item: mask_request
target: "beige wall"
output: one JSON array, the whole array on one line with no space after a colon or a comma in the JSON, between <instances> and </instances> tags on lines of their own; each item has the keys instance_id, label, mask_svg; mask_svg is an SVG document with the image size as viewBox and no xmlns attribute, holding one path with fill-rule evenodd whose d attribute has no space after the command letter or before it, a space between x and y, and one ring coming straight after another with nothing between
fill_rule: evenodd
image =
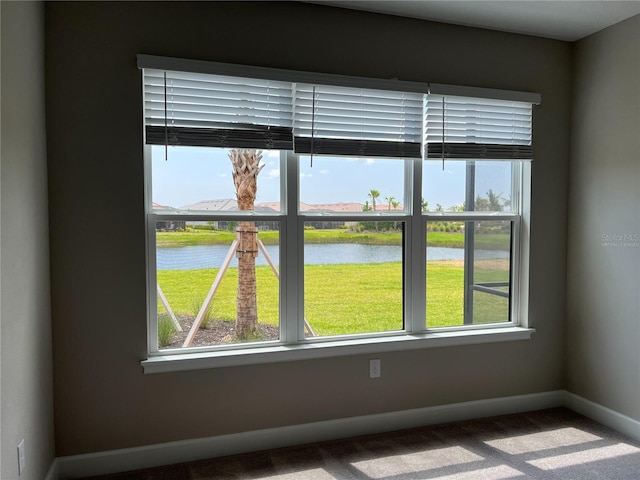
<instances>
[{"instance_id":1,"label":"beige wall","mask_svg":"<svg viewBox=\"0 0 640 480\"><path fill-rule=\"evenodd\" d=\"M614 237L607 239L602 235L640 235L640 15L581 40L575 46L575 86L573 100L568 249L567 308L568 313L567 340L568 387L570 391L640 421L640 245L624 247L624 243L638 243L640 239L620 240L618 246L607 246L602 243L619 241Z\"/></svg>"},{"instance_id":2,"label":"beige wall","mask_svg":"<svg viewBox=\"0 0 640 480\"><path fill-rule=\"evenodd\" d=\"M464 401L563 389L567 173L569 150L571 46L562 42L297 3L195 2L122 3L46 2L48 152L50 173L52 295L53 309L57 455L74 454ZM530 341L381 354L384 376L374 383L368 380L368 357L360 356L144 376L139 361L145 357L145 283L141 87L135 56L140 53L343 74L447 83L541 92L544 103L535 109L535 162L533 173L531 324L539 330Z\"/></svg>"},{"instance_id":3,"label":"beige wall","mask_svg":"<svg viewBox=\"0 0 640 480\"><path fill-rule=\"evenodd\" d=\"M53 397L49 279L46 145L44 113L44 10L42 2L3 2L1 6L1 45L2 73L1 102L2 127L0 204L1 208L0 273L1 296L0 300L1 338L1 479L18 479L17 446L21 439L25 440L26 469L20 479L42 480L54 458Z\"/></svg>"}]
</instances>

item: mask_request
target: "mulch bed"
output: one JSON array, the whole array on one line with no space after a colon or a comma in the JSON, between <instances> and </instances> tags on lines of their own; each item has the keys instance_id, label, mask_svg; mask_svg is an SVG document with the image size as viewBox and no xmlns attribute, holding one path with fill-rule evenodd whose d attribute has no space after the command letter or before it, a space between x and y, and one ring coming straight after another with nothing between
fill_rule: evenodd
<instances>
[{"instance_id":1,"label":"mulch bed","mask_svg":"<svg viewBox=\"0 0 640 480\"><path fill-rule=\"evenodd\" d=\"M191 346L206 346L228 344L238 342L235 332L235 322L216 320L211 320L205 328L200 327L194 338ZM183 345L195 318L188 316L176 316L183 329L183 332L177 332L172 342L168 345L160 348L179 348ZM279 337L279 328L273 325L258 323L258 333L257 338L253 341L260 341L277 340Z\"/></svg>"}]
</instances>

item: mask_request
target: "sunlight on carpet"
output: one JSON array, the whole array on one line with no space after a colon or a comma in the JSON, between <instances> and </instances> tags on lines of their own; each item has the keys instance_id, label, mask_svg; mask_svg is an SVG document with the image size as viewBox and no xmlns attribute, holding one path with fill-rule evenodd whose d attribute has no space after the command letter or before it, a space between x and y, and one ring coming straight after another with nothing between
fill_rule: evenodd
<instances>
[{"instance_id":1,"label":"sunlight on carpet","mask_svg":"<svg viewBox=\"0 0 640 480\"><path fill-rule=\"evenodd\" d=\"M500 465L493 467L485 468L464 472L460 472L449 475L434 477L423 477L432 480L516 480L530 478L523 473L515 469L505 465Z\"/></svg>"},{"instance_id":2,"label":"sunlight on carpet","mask_svg":"<svg viewBox=\"0 0 640 480\"><path fill-rule=\"evenodd\" d=\"M266 476L252 477L261 480L336 480L336 478L325 470L321 468L313 468L315 469L301 470L289 473L270 475Z\"/></svg>"},{"instance_id":3,"label":"sunlight on carpet","mask_svg":"<svg viewBox=\"0 0 640 480\"><path fill-rule=\"evenodd\" d=\"M555 470L572 466L586 464L615 458L640 453L640 449L629 444L619 443L614 445L592 449L582 450L577 452L547 457L528 461L528 463L543 470Z\"/></svg>"},{"instance_id":4,"label":"sunlight on carpet","mask_svg":"<svg viewBox=\"0 0 640 480\"><path fill-rule=\"evenodd\" d=\"M588 433L573 427L568 427L559 429L537 433L518 436L510 436L497 440L485 441L484 443L492 447L500 450L508 454L514 455L534 452L575 445L601 440L601 437Z\"/></svg>"},{"instance_id":5,"label":"sunlight on carpet","mask_svg":"<svg viewBox=\"0 0 640 480\"><path fill-rule=\"evenodd\" d=\"M457 446L451 447L424 451L410 454L403 454L383 457L352 463L353 466L369 477L374 479L383 478L394 475L402 475L417 471L423 471L454 466L472 462L483 461L483 457L473 453L462 447Z\"/></svg>"}]
</instances>

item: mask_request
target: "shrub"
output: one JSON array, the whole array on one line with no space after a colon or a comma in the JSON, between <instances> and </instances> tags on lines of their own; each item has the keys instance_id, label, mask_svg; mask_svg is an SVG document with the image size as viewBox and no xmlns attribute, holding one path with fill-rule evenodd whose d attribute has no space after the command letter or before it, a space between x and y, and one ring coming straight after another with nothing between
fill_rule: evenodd
<instances>
[{"instance_id":1,"label":"shrub","mask_svg":"<svg viewBox=\"0 0 640 480\"><path fill-rule=\"evenodd\" d=\"M171 318L165 316L161 316L158 321L158 341L159 345L163 347L171 344L176 333L177 329Z\"/></svg>"},{"instance_id":2,"label":"shrub","mask_svg":"<svg viewBox=\"0 0 640 480\"><path fill-rule=\"evenodd\" d=\"M191 310L195 320L205 300L199 297L193 297L191 300ZM205 312L201 322L199 328L206 329L210 324L213 318L212 311L212 304L210 304L208 309Z\"/></svg>"}]
</instances>

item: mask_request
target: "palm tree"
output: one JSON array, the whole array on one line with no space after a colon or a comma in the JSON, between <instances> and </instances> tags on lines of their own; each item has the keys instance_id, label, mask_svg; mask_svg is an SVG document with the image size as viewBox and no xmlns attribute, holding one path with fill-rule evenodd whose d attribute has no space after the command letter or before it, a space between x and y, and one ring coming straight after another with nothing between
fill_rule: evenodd
<instances>
[{"instance_id":1,"label":"palm tree","mask_svg":"<svg viewBox=\"0 0 640 480\"><path fill-rule=\"evenodd\" d=\"M390 210L392 206L395 211L399 206L400 204L401 203L393 198L395 197L390 197ZM394 231L397 230L397 223L395 220L393 223L393 229Z\"/></svg>"},{"instance_id":2,"label":"palm tree","mask_svg":"<svg viewBox=\"0 0 640 480\"><path fill-rule=\"evenodd\" d=\"M380 196L380 192L378 190L372 189L371 189L368 195L371 198L372 202L372 209L375 214L376 211L376 199ZM378 229L378 222L374 222L376 232Z\"/></svg>"},{"instance_id":3,"label":"palm tree","mask_svg":"<svg viewBox=\"0 0 640 480\"><path fill-rule=\"evenodd\" d=\"M236 255L238 259L238 281L237 304L236 336L242 341L257 333L257 298L255 260L258 251L257 242L257 229L254 222L248 221L238 221ZM228 154L232 164L232 174L236 192L238 209L242 211L253 211L257 192L257 177L264 165L260 163L262 158L262 152L254 149L231 149Z\"/></svg>"},{"instance_id":4,"label":"palm tree","mask_svg":"<svg viewBox=\"0 0 640 480\"><path fill-rule=\"evenodd\" d=\"M380 196L380 192L377 190L373 189L372 188L368 194L372 201L372 209L375 213L376 209L376 199Z\"/></svg>"},{"instance_id":5,"label":"palm tree","mask_svg":"<svg viewBox=\"0 0 640 480\"><path fill-rule=\"evenodd\" d=\"M475 204L475 209L478 211L503 211L504 205L501 198L502 194L496 194L493 190L489 189L486 197L477 196Z\"/></svg>"},{"instance_id":6,"label":"palm tree","mask_svg":"<svg viewBox=\"0 0 640 480\"><path fill-rule=\"evenodd\" d=\"M476 198L475 203L475 207L474 207L476 211L488 211L490 210L489 201L485 198L478 195Z\"/></svg>"},{"instance_id":7,"label":"palm tree","mask_svg":"<svg viewBox=\"0 0 640 480\"><path fill-rule=\"evenodd\" d=\"M421 211L428 211L428 201L425 201L423 197L421 199Z\"/></svg>"},{"instance_id":8,"label":"palm tree","mask_svg":"<svg viewBox=\"0 0 640 480\"><path fill-rule=\"evenodd\" d=\"M395 199L395 197L391 196L387 197L385 197L385 201L387 201L388 205L388 210L391 210L392 208L392 204L395 202L396 204Z\"/></svg>"},{"instance_id":9,"label":"palm tree","mask_svg":"<svg viewBox=\"0 0 640 480\"><path fill-rule=\"evenodd\" d=\"M489 206L489 211L502 211L504 207L503 206L501 197L502 195L501 193L499 194L494 193L492 189L489 189L487 193L488 204Z\"/></svg>"}]
</instances>

